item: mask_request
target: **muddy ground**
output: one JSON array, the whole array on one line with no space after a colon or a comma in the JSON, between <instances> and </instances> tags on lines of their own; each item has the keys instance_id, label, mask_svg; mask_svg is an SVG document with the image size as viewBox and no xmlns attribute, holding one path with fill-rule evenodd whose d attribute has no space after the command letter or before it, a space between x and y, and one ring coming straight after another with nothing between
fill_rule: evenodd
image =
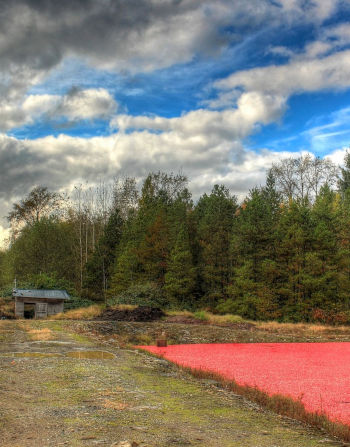
<instances>
[{"instance_id":1,"label":"muddy ground","mask_svg":"<svg viewBox=\"0 0 350 447\"><path fill-rule=\"evenodd\" d=\"M291 341L292 334L260 330L247 326L218 327L196 324L189 325L163 322L151 323L138 323L63 321L15 321L0 321L0 445L4 447L89 446L111 446L125 440L133 441L140 446L159 447L171 446L240 447L289 447L338 446L343 444L314 429L271 413L223 389L213 381L195 379L166 362L131 349L130 343L152 343L161 330L166 330L169 340L176 342ZM98 358L98 353L90 355L97 358L81 358L86 351L104 351L113 354L115 358ZM298 334L298 341L321 341L318 334ZM342 340L349 339L348 334L322 334L321 338ZM79 358L69 357L68 352L80 352Z\"/></svg>"}]
</instances>

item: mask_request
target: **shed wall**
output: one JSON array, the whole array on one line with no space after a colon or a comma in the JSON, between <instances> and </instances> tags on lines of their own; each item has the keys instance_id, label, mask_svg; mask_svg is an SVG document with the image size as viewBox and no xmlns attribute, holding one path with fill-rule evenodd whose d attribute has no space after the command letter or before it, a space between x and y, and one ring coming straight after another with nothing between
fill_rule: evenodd
<instances>
[{"instance_id":1,"label":"shed wall","mask_svg":"<svg viewBox=\"0 0 350 447\"><path fill-rule=\"evenodd\" d=\"M64 311L64 300L47 300L40 298L28 298L20 297L22 298L15 297L15 316L19 318L24 318L24 304L35 304L35 318L45 318L49 315L53 315Z\"/></svg>"}]
</instances>

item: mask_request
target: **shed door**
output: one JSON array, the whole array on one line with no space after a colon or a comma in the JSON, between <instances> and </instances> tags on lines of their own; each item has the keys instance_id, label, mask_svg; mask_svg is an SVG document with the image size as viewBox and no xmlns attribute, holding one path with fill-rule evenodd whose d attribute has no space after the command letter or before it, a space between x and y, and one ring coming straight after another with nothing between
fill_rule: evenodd
<instances>
[{"instance_id":1,"label":"shed door","mask_svg":"<svg viewBox=\"0 0 350 447\"><path fill-rule=\"evenodd\" d=\"M36 306L36 318L46 318L47 316L47 303L37 303Z\"/></svg>"}]
</instances>

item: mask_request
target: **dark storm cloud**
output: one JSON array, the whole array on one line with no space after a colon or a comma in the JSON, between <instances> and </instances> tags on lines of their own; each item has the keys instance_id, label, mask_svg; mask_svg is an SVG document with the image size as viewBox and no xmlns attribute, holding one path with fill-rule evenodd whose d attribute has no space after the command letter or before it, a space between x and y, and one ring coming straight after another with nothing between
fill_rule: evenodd
<instances>
[{"instance_id":1,"label":"dark storm cloud","mask_svg":"<svg viewBox=\"0 0 350 447\"><path fill-rule=\"evenodd\" d=\"M0 138L0 164L1 168L0 183L0 199L4 200L10 197L14 197L26 191L41 178L43 162L43 157L33 153L21 142L15 139L1 135Z\"/></svg>"},{"instance_id":2,"label":"dark storm cloud","mask_svg":"<svg viewBox=\"0 0 350 447\"><path fill-rule=\"evenodd\" d=\"M311 2L283 0L272 2L268 0L218 0L214 2L205 0L13 0L0 0L0 94L3 100L18 100L30 86L40 83L51 70L67 57L78 58L98 68L121 71L150 71L177 63L186 62L199 55L217 55L230 42L237 42L264 27L294 20L321 20L337 7L339 1L329 0L315 0ZM304 3L312 5L305 10Z\"/></svg>"},{"instance_id":3,"label":"dark storm cloud","mask_svg":"<svg viewBox=\"0 0 350 447\"><path fill-rule=\"evenodd\" d=\"M215 2L202 0L72 0L2 0L0 16L0 61L15 65L10 70L18 66L25 66L37 71L48 70L56 65L66 56L72 55L111 67L118 67L136 70L148 69L186 60L199 53L216 53L231 39L235 40L242 30L246 33L249 29L256 32L258 27L266 25L268 19L269 27L277 17L279 20L302 14L301 2L291 2L283 0L279 3L266 0L219 0ZM327 4L336 4L336 1L322 0L323 10ZM312 14L320 0L313 3Z\"/></svg>"},{"instance_id":4,"label":"dark storm cloud","mask_svg":"<svg viewBox=\"0 0 350 447\"><path fill-rule=\"evenodd\" d=\"M169 21L174 21L177 17L184 18L198 9L203 2L185 1L181 2L167 1L135 0L118 0L112 1L80 0L67 1L47 0L17 0L9 2L4 0L1 4L0 25L0 58L11 62L17 65L25 65L38 70L49 69L59 63L63 56L72 53L76 55L102 61L113 65L120 59L129 58L130 50L135 56L138 54L137 45L143 46L145 34L153 28ZM222 37L211 31L208 26L208 36L204 36L200 50L204 50L223 41ZM161 46L162 42L158 40L157 45ZM184 33L191 31L184 29Z\"/></svg>"}]
</instances>

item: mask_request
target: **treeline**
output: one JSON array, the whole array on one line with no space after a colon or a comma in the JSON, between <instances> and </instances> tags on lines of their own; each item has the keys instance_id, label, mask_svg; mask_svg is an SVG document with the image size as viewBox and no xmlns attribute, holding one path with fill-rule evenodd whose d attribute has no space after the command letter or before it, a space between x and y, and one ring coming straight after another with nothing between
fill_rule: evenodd
<instances>
[{"instance_id":1,"label":"treeline","mask_svg":"<svg viewBox=\"0 0 350 447\"><path fill-rule=\"evenodd\" d=\"M215 185L210 194L203 194L194 204L185 175L177 174L153 173L148 175L139 191L135 179L127 178L110 186L100 185L96 188L77 187L73 198L69 199L38 186L25 198L14 206L8 217L12 227L12 238L7 250L1 253L1 287L11 287L14 276L23 285L37 287L64 287L81 299L114 303L150 304L170 308L195 310L205 308L222 313L234 313L250 319L275 319L283 321L318 321L330 323L344 323L350 321L350 155L346 154L344 167L339 169L328 161L308 156L283 160L268 171L265 185L252 189L241 204L224 185Z\"/></svg>"}]
</instances>

